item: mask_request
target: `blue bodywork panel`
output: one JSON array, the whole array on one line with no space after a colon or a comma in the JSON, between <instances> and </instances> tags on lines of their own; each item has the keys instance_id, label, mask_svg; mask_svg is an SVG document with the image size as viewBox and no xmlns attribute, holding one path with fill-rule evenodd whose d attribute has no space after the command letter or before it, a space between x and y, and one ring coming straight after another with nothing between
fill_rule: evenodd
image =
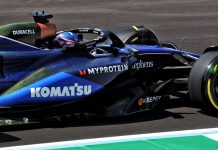
<instances>
[{"instance_id":1,"label":"blue bodywork panel","mask_svg":"<svg viewBox=\"0 0 218 150\"><path fill-rule=\"evenodd\" d=\"M126 57L129 55L129 51L133 48L137 50L138 55L151 53L156 54L167 54L171 55L176 53L181 54L188 55L197 59L200 55L189 53L182 51L158 46L136 45L127 45L123 48L118 48L119 52L118 55L110 54L101 55L93 57L77 55L71 53L67 53L60 49L41 49L6 37L0 36L0 56L2 57L3 61L1 65L2 69L2 76L0 79L1 84L0 89L1 93L0 100L0 107L12 107L22 105L31 105L45 103L76 101L82 100L86 97L100 91L119 76L129 71L137 60L134 58L129 58L128 61L122 61L122 57Z\"/></svg>"}]
</instances>

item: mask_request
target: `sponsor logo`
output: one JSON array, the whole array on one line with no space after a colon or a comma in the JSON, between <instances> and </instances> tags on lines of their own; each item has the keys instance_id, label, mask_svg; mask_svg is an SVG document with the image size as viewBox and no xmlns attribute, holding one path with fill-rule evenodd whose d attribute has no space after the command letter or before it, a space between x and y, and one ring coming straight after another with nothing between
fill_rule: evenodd
<instances>
[{"instance_id":1,"label":"sponsor logo","mask_svg":"<svg viewBox=\"0 0 218 150\"><path fill-rule=\"evenodd\" d=\"M138 101L138 105L141 106L144 104L151 103L155 102L160 100L162 96L151 96L153 97L140 98Z\"/></svg>"},{"instance_id":2,"label":"sponsor logo","mask_svg":"<svg viewBox=\"0 0 218 150\"><path fill-rule=\"evenodd\" d=\"M87 75L86 70L79 70L79 74L82 76L86 76Z\"/></svg>"},{"instance_id":3,"label":"sponsor logo","mask_svg":"<svg viewBox=\"0 0 218 150\"><path fill-rule=\"evenodd\" d=\"M35 34L35 30L31 29L28 29L24 30L16 30L12 31L13 35L28 35Z\"/></svg>"},{"instance_id":4,"label":"sponsor logo","mask_svg":"<svg viewBox=\"0 0 218 150\"><path fill-rule=\"evenodd\" d=\"M144 104L144 99L142 98L141 97L138 101L138 105L141 106L142 106L143 102Z\"/></svg>"},{"instance_id":5,"label":"sponsor logo","mask_svg":"<svg viewBox=\"0 0 218 150\"><path fill-rule=\"evenodd\" d=\"M97 28L93 29L98 32L102 32L104 30Z\"/></svg>"},{"instance_id":6,"label":"sponsor logo","mask_svg":"<svg viewBox=\"0 0 218 150\"><path fill-rule=\"evenodd\" d=\"M89 30L87 29L79 29L79 32L87 32L87 34Z\"/></svg>"},{"instance_id":7,"label":"sponsor logo","mask_svg":"<svg viewBox=\"0 0 218 150\"><path fill-rule=\"evenodd\" d=\"M31 96L32 98L43 97L58 97L73 96L77 96L90 95L92 92L92 86L90 85L79 85L78 83L74 83L74 85L72 86L56 87L42 87L30 88Z\"/></svg>"},{"instance_id":8,"label":"sponsor logo","mask_svg":"<svg viewBox=\"0 0 218 150\"><path fill-rule=\"evenodd\" d=\"M90 28L77 28L80 30L90 30Z\"/></svg>"},{"instance_id":9,"label":"sponsor logo","mask_svg":"<svg viewBox=\"0 0 218 150\"><path fill-rule=\"evenodd\" d=\"M152 68L153 66L153 61L148 62L144 62L141 60L137 63L135 63L132 67L132 69L134 69L138 70L146 68Z\"/></svg>"},{"instance_id":10,"label":"sponsor logo","mask_svg":"<svg viewBox=\"0 0 218 150\"><path fill-rule=\"evenodd\" d=\"M90 29L91 28L78 28L79 32L87 32L88 33Z\"/></svg>"},{"instance_id":11,"label":"sponsor logo","mask_svg":"<svg viewBox=\"0 0 218 150\"><path fill-rule=\"evenodd\" d=\"M100 67L90 68L83 70L79 70L79 74L82 76L84 76L94 74L105 74L109 73L120 72L128 70L128 65L126 64L122 64L124 65L116 65L112 66Z\"/></svg>"}]
</instances>

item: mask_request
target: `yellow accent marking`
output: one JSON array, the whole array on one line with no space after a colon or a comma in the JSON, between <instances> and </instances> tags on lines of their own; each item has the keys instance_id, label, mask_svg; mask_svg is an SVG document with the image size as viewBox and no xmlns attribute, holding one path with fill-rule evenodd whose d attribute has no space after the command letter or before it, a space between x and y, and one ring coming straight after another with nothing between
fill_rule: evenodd
<instances>
[{"instance_id":1,"label":"yellow accent marking","mask_svg":"<svg viewBox=\"0 0 218 150\"><path fill-rule=\"evenodd\" d=\"M211 83L211 79L209 79L208 82L207 86L208 94L209 99L213 106L218 110L218 106L214 101L211 94L211 88L210 87Z\"/></svg>"},{"instance_id":2,"label":"yellow accent marking","mask_svg":"<svg viewBox=\"0 0 218 150\"><path fill-rule=\"evenodd\" d=\"M214 70L215 74L218 66L218 65L215 65Z\"/></svg>"},{"instance_id":3,"label":"yellow accent marking","mask_svg":"<svg viewBox=\"0 0 218 150\"><path fill-rule=\"evenodd\" d=\"M135 37L135 38L131 40L131 43L136 42L134 41L138 40L138 37Z\"/></svg>"},{"instance_id":4,"label":"yellow accent marking","mask_svg":"<svg viewBox=\"0 0 218 150\"><path fill-rule=\"evenodd\" d=\"M135 26L131 26L137 31L138 31L138 28Z\"/></svg>"}]
</instances>

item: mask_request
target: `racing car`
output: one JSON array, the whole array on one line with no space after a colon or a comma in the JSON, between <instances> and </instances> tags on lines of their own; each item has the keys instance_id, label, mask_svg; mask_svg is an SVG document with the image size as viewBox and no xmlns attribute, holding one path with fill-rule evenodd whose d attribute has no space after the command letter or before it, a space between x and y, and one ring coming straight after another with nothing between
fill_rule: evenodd
<instances>
[{"instance_id":1,"label":"racing car","mask_svg":"<svg viewBox=\"0 0 218 150\"><path fill-rule=\"evenodd\" d=\"M189 92L191 100L197 103L201 103L204 108L215 113L218 113L218 58L217 47L210 47L205 50L204 54L200 55L178 49L175 44L168 42L160 42L155 33L149 28L142 26L135 26L124 28L119 31L114 33L106 29L94 28L83 28L71 29L64 31L57 31L56 25L48 21L54 16L41 12L32 12L34 22L24 22L4 25L0 26L0 99L0 118L33 118L42 119L53 116L59 116L69 114L77 116L81 115L103 117L110 117L123 116L153 109L161 102L168 93L168 89L172 86L177 79L186 78L190 79L186 83L187 91ZM71 41L60 36L63 33L76 36L76 41ZM58 45L56 40L61 37L62 45ZM90 34L92 38L84 38Z\"/></svg>"}]
</instances>

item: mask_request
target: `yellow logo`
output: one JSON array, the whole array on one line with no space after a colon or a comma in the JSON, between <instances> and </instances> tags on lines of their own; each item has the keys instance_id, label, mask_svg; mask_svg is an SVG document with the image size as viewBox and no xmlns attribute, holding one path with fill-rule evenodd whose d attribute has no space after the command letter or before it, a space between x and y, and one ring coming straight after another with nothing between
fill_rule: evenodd
<instances>
[{"instance_id":1,"label":"yellow logo","mask_svg":"<svg viewBox=\"0 0 218 150\"><path fill-rule=\"evenodd\" d=\"M144 104L144 99L142 98L141 97L138 101L138 105L141 106L142 106L143 102Z\"/></svg>"}]
</instances>

